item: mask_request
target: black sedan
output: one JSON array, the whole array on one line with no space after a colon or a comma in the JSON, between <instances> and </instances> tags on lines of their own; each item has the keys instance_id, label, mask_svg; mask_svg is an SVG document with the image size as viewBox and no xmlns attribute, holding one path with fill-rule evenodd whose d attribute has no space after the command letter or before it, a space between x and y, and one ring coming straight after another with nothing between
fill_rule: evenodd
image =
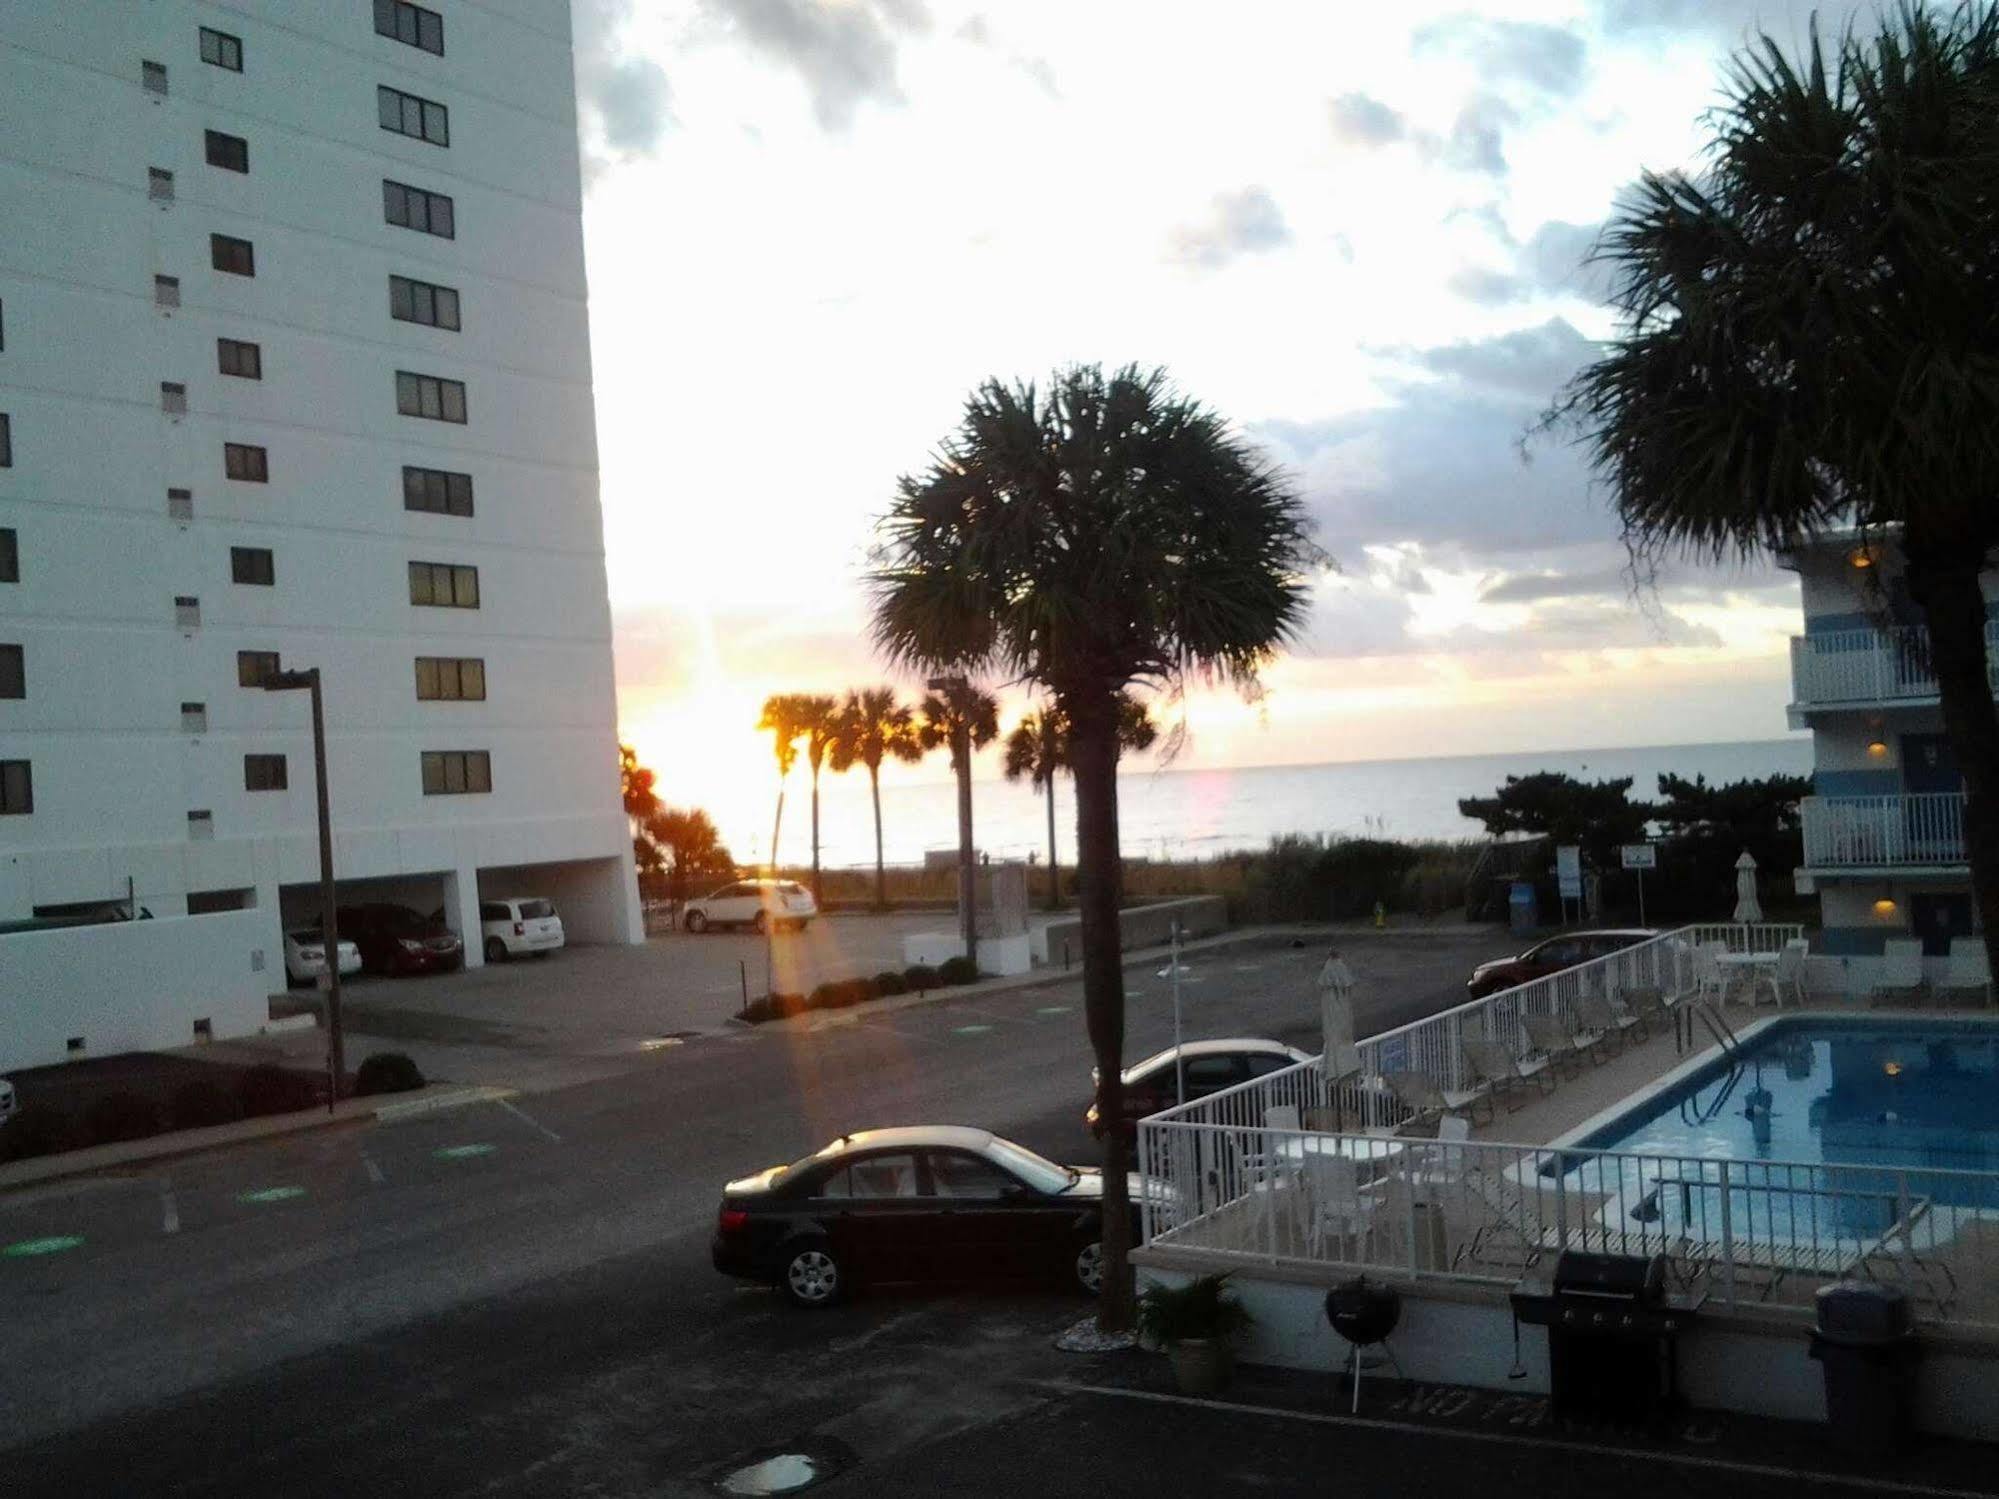
<instances>
[{"instance_id":1,"label":"black sedan","mask_svg":"<svg viewBox=\"0 0 1999 1499\"><path fill-rule=\"evenodd\" d=\"M711 1254L716 1268L727 1275L774 1284L801 1308L828 1306L858 1284L1000 1280L1059 1282L1093 1294L1101 1281L1101 1173L1056 1164L983 1129L922 1125L849 1134L800 1161L728 1183L724 1190ZM1143 1183L1133 1176L1131 1189L1135 1204Z\"/></svg>"}]
</instances>

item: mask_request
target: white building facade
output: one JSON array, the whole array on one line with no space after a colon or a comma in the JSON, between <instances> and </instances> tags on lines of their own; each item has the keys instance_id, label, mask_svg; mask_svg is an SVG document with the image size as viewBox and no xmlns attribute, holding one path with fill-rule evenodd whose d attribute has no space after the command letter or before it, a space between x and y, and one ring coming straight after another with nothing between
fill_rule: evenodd
<instances>
[{"instance_id":1,"label":"white building facade","mask_svg":"<svg viewBox=\"0 0 1999 1499\"><path fill-rule=\"evenodd\" d=\"M1920 613L1908 598L1900 557L1891 539L1839 535L1801 547L1786 560L1801 578L1805 633L1792 639L1792 727L1809 727L1814 741L1813 794L1802 803L1804 863L1799 875L1801 891L1820 896L1823 927L1819 964L1842 967L1850 990L1866 986L1887 938L1919 936L1933 965L1947 953L1951 939L1973 935L1977 925L1963 827L1963 782L1943 721ZM1999 662L1999 623L1987 623L1987 659ZM1984 578L1989 615L1999 599L1999 575Z\"/></svg>"},{"instance_id":2,"label":"white building facade","mask_svg":"<svg viewBox=\"0 0 1999 1499\"><path fill-rule=\"evenodd\" d=\"M127 985L129 1013L77 998L29 950L48 936L0 937L0 1066L190 1039L252 1028L283 981L282 928L317 912L313 754L306 694L261 690L272 669L321 668L339 898L440 909L479 963L478 901L529 893L555 898L573 941L630 942L643 935L616 770L615 694L597 478L569 14L565 0L497 0L432 9L388 0L12 0L0 9L0 630L0 923L129 897L163 923L229 916L215 928L243 950L227 997L214 976Z\"/></svg>"}]
</instances>

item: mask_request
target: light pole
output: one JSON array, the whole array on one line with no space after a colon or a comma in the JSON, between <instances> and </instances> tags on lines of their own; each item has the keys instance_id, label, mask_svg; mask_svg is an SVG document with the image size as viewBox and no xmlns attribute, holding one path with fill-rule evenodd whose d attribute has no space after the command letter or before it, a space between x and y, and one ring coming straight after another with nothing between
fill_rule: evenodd
<instances>
[{"instance_id":1,"label":"light pole","mask_svg":"<svg viewBox=\"0 0 1999 1499\"><path fill-rule=\"evenodd\" d=\"M304 670L280 671L267 675L262 684L266 691L309 690L310 696L316 790L321 895L321 928L326 964L328 1029L329 1113L339 1098L344 1084L344 1039L342 1026L339 939L333 866L320 670L316 667Z\"/></svg>"},{"instance_id":2,"label":"light pole","mask_svg":"<svg viewBox=\"0 0 1999 1499\"><path fill-rule=\"evenodd\" d=\"M964 948L966 959L976 967L975 879L971 788L969 762L970 746L969 712L971 684L963 674L931 677L926 684L930 691L942 693L952 709L950 752L956 773L959 833L959 894Z\"/></svg>"}]
</instances>

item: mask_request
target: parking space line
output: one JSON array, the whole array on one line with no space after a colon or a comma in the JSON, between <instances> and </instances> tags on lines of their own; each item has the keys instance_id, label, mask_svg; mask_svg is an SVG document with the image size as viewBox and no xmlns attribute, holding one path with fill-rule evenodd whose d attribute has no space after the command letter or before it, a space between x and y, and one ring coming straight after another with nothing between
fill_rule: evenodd
<instances>
[{"instance_id":1,"label":"parking space line","mask_svg":"<svg viewBox=\"0 0 1999 1499\"><path fill-rule=\"evenodd\" d=\"M365 1171L371 1184L377 1186L384 1185L386 1180L383 1170L375 1160L364 1152L361 1157Z\"/></svg>"},{"instance_id":2,"label":"parking space line","mask_svg":"<svg viewBox=\"0 0 1999 1499\"><path fill-rule=\"evenodd\" d=\"M176 1197L170 1182L163 1180L159 1185L162 1213L162 1231L166 1234L174 1234L179 1232L181 1226Z\"/></svg>"},{"instance_id":3,"label":"parking space line","mask_svg":"<svg viewBox=\"0 0 1999 1499\"><path fill-rule=\"evenodd\" d=\"M562 1143L562 1136L530 1116L506 1098L497 1098L493 1101L554 1143Z\"/></svg>"}]
</instances>

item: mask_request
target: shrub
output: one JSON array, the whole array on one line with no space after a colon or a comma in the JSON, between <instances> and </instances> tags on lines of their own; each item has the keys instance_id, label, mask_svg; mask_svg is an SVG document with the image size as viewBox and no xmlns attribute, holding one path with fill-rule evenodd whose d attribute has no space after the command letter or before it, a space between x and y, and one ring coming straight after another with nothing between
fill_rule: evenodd
<instances>
[{"instance_id":1,"label":"shrub","mask_svg":"<svg viewBox=\"0 0 1999 1499\"><path fill-rule=\"evenodd\" d=\"M855 1001L845 981L828 981L815 987L808 997L808 1003L812 1009L837 1009L851 1004Z\"/></svg>"},{"instance_id":2,"label":"shrub","mask_svg":"<svg viewBox=\"0 0 1999 1499\"><path fill-rule=\"evenodd\" d=\"M197 1128L233 1122L243 1117L243 1109L239 1100L217 1082L201 1079L182 1084L172 1094L169 1106L169 1116L173 1127L177 1129Z\"/></svg>"},{"instance_id":3,"label":"shrub","mask_svg":"<svg viewBox=\"0 0 1999 1499\"><path fill-rule=\"evenodd\" d=\"M46 1104L25 1104L20 1107L12 1120L0 1133L0 1159L16 1160L56 1153L70 1148L77 1142L70 1118L64 1111Z\"/></svg>"},{"instance_id":4,"label":"shrub","mask_svg":"<svg viewBox=\"0 0 1999 1499\"><path fill-rule=\"evenodd\" d=\"M927 964L914 964L904 969L903 976L907 991L921 991L939 987L939 971Z\"/></svg>"},{"instance_id":5,"label":"shrub","mask_svg":"<svg viewBox=\"0 0 1999 1499\"><path fill-rule=\"evenodd\" d=\"M771 996L778 1014L787 1017L792 1017L805 1013L811 1006L807 996L799 993L779 993Z\"/></svg>"},{"instance_id":6,"label":"shrub","mask_svg":"<svg viewBox=\"0 0 1999 1499\"><path fill-rule=\"evenodd\" d=\"M140 1094L122 1091L102 1095L90 1105L85 1115L84 1134L88 1144L101 1144L145 1138L160 1131L159 1109L152 1099Z\"/></svg>"},{"instance_id":7,"label":"shrub","mask_svg":"<svg viewBox=\"0 0 1999 1499\"><path fill-rule=\"evenodd\" d=\"M369 1055L356 1071L353 1091L358 1097L412 1091L423 1088L426 1082L416 1063L407 1054L382 1052Z\"/></svg>"},{"instance_id":8,"label":"shrub","mask_svg":"<svg viewBox=\"0 0 1999 1499\"><path fill-rule=\"evenodd\" d=\"M891 997L907 993L910 986L902 973L891 970L877 974L873 981L880 996Z\"/></svg>"},{"instance_id":9,"label":"shrub","mask_svg":"<svg viewBox=\"0 0 1999 1499\"><path fill-rule=\"evenodd\" d=\"M254 1117L289 1112L311 1107L324 1099L323 1089L317 1079L305 1077L272 1064L261 1064L246 1070L238 1081L237 1092L245 1116Z\"/></svg>"},{"instance_id":10,"label":"shrub","mask_svg":"<svg viewBox=\"0 0 1999 1499\"><path fill-rule=\"evenodd\" d=\"M1182 1286L1152 1285L1138 1297L1136 1308L1138 1329L1147 1340L1165 1347L1189 1340L1226 1339L1249 1322L1249 1315L1237 1298L1225 1291L1227 1276L1207 1274Z\"/></svg>"},{"instance_id":11,"label":"shrub","mask_svg":"<svg viewBox=\"0 0 1999 1499\"><path fill-rule=\"evenodd\" d=\"M969 984L977 981L979 974L974 961L964 956L955 956L946 960L937 970L940 980L947 985Z\"/></svg>"},{"instance_id":12,"label":"shrub","mask_svg":"<svg viewBox=\"0 0 1999 1499\"><path fill-rule=\"evenodd\" d=\"M748 1002L739 1013L739 1017L749 1024L761 1024L777 1018L780 1013L773 996L765 995Z\"/></svg>"}]
</instances>

